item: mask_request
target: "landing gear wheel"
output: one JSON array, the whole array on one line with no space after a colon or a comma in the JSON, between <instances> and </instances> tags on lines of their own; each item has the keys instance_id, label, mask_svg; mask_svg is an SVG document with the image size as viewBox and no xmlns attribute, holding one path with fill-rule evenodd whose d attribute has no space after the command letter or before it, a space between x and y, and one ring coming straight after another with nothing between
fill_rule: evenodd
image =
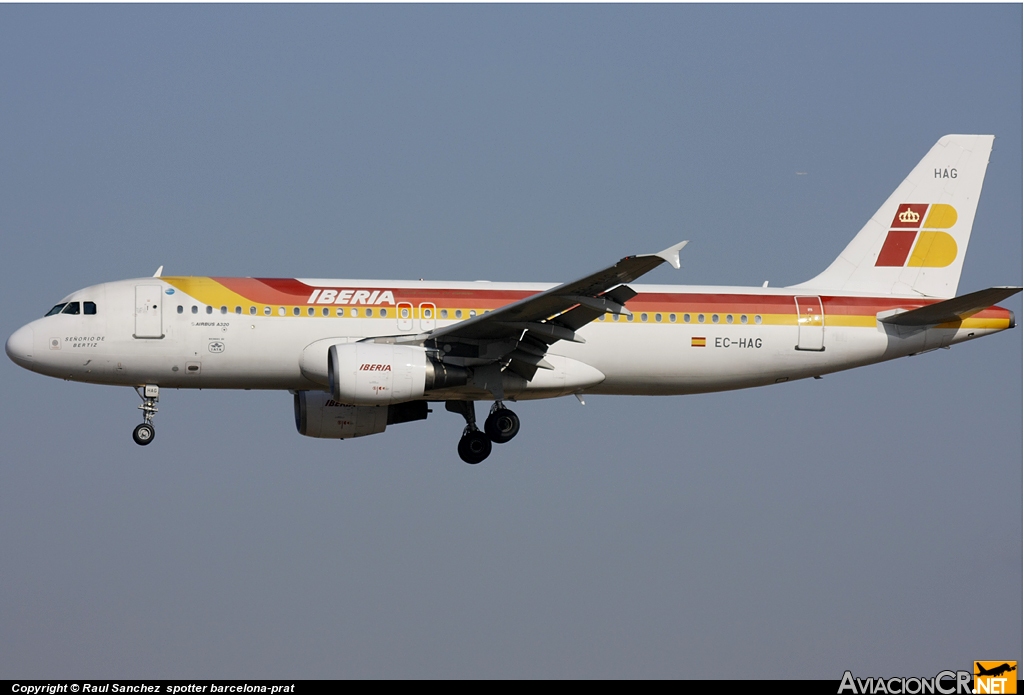
<instances>
[{"instance_id":1,"label":"landing gear wheel","mask_svg":"<svg viewBox=\"0 0 1024 695\"><path fill-rule=\"evenodd\" d=\"M151 424L146 423L142 423L135 428L132 435L136 444L143 446L148 445L153 439L155 435L155 431Z\"/></svg>"},{"instance_id":2,"label":"landing gear wheel","mask_svg":"<svg viewBox=\"0 0 1024 695\"><path fill-rule=\"evenodd\" d=\"M478 430L473 430L464 434L460 440L458 446L458 452L463 461L469 464L477 464L487 458L491 452L492 446L491 442L488 436Z\"/></svg>"},{"instance_id":3,"label":"landing gear wheel","mask_svg":"<svg viewBox=\"0 0 1024 695\"><path fill-rule=\"evenodd\" d=\"M517 435L520 429L520 421L517 415L512 411L503 407L494 410L490 413L485 422L484 430L491 441L499 444L508 442Z\"/></svg>"}]
</instances>

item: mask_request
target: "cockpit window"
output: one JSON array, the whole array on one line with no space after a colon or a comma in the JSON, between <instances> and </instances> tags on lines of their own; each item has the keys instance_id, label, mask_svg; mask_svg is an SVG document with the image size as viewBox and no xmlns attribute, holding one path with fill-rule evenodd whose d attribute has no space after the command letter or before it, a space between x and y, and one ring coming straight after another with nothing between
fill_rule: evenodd
<instances>
[{"instance_id":1,"label":"cockpit window","mask_svg":"<svg viewBox=\"0 0 1024 695\"><path fill-rule=\"evenodd\" d=\"M89 301L84 301L83 304L83 313L86 315L96 315L96 303Z\"/></svg>"},{"instance_id":2,"label":"cockpit window","mask_svg":"<svg viewBox=\"0 0 1024 695\"><path fill-rule=\"evenodd\" d=\"M78 315L80 312L80 302L68 302L65 306L61 314Z\"/></svg>"},{"instance_id":3,"label":"cockpit window","mask_svg":"<svg viewBox=\"0 0 1024 695\"><path fill-rule=\"evenodd\" d=\"M54 306L50 311L45 314L45 316L49 316L61 313L62 309L66 306L65 302Z\"/></svg>"}]
</instances>

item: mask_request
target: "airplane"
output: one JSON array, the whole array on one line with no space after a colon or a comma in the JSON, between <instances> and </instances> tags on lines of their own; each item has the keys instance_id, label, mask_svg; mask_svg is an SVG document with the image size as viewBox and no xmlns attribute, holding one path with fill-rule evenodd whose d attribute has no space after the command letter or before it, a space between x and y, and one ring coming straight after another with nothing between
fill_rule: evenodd
<instances>
[{"instance_id":1,"label":"airplane","mask_svg":"<svg viewBox=\"0 0 1024 695\"><path fill-rule=\"evenodd\" d=\"M995 304L1020 291L1021 287L995 287L955 296L994 137L990 135L946 135L938 141L829 267L809 281L782 288L634 284L637 279L666 262L678 269L684 241L655 254L633 255L575 281L559 284L162 276L162 267L151 277L99 284L69 294L42 317L18 329L6 342L6 354L22 368L65 380L135 387L144 419L133 431L135 443L151 444L161 388L276 389L292 392L296 428L307 437L344 439L382 433L387 426L425 419L433 402L465 418L457 453L465 463L476 464L520 432L520 419L505 403L533 399L604 394L683 395L780 384L948 347L1015 327L1014 313ZM476 422L476 401L493 401L481 432Z\"/></svg>"},{"instance_id":2,"label":"airplane","mask_svg":"<svg viewBox=\"0 0 1024 695\"><path fill-rule=\"evenodd\" d=\"M997 677L1009 672L1016 670L1016 665L1011 666L1010 664L1005 662L998 666L988 669L981 666L980 662L975 662L976 669L977 671L976 676L992 676Z\"/></svg>"}]
</instances>

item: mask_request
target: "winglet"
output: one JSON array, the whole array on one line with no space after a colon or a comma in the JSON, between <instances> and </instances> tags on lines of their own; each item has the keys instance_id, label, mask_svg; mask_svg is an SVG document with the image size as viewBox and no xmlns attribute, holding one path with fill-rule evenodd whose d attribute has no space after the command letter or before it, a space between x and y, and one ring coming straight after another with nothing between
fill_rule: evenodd
<instances>
[{"instance_id":1,"label":"winglet","mask_svg":"<svg viewBox=\"0 0 1024 695\"><path fill-rule=\"evenodd\" d=\"M680 269L679 251L689 243L689 240L681 242L653 255L661 258L672 265L676 269Z\"/></svg>"},{"instance_id":2,"label":"winglet","mask_svg":"<svg viewBox=\"0 0 1024 695\"><path fill-rule=\"evenodd\" d=\"M153 275L152 277L157 278L161 277L164 266L162 264L156 271Z\"/></svg>"}]
</instances>

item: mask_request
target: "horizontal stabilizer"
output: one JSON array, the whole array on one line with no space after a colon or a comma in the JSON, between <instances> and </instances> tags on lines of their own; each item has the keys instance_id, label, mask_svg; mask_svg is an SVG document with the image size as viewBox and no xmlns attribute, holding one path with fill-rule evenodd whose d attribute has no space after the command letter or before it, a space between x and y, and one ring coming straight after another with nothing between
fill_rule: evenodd
<instances>
[{"instance_id":1,"label":"horizontal stabilizer","mask_svg":"<svg viewBox=\"0 0 1024 695\"><path fill-rule=\"evenodd\" d=\"M887 324L907 326L927 326L963 320L1021 291L1021 287L994 287L915 309L888 316L879 320Z\"/></svg>"}]
</instances>

